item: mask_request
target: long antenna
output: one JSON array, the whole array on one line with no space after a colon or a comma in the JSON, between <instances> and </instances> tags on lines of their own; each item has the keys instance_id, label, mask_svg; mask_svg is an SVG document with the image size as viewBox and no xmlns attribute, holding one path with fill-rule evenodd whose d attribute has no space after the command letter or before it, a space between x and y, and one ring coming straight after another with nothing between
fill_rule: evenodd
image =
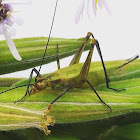
<instances>
[{"instance_id":1,"label":"long antenna","mask_svg":"<svg viewBox=\"0 0 140 140\"><path fill-rule=\"evenodd\" d=\"M26 85L22 85L15 87L14 87L10 89L0 92L0 94L4 93L17 88L25 86L28 86L28 84L24 84ZM29 84L32 85L34 84Z\"/></svg>"},{"instance_id":2,"label":"long antenna","mask_svg":"<svg viewBox=\"0 0 140 140\"><path fill-rule=\"evenodd\" d=\"M39 72L40 73L41 68L43 64L44 59L46 54L47 48L49 44L51 34L52 30L55 17L57 7L58 1L59 0L56 0L56 3L54 13L51 27L49 35L46 46L42 60L40 65ZM37 74L37 76L38 76L38 75Z\"/></svg>"}]
</instances>

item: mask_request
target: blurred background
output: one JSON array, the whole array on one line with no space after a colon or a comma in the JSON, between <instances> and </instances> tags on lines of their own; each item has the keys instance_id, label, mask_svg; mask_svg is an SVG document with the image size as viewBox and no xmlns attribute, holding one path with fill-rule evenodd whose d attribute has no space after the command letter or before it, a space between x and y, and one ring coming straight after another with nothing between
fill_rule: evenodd
<instances>
[{"instance_id":1,"label":"blurred background","mask_svg":"<svg viewBox=\"0 0 140 140\"><path fill-rule=\"evenodd\" d=\"M80 4L81 0L59 0L54 24L52 32L51 37L70 38L76 38L85 37L88 32L92 32L95 37L99 41L103 56L105 61L106 60L126 59L140 53L140 43L139 39L140 33L140 22L139 18L140 8L139 9L140 1L138 0L133 1L131 0L107 0L109 6L111 10L111 15L109 15L105 9L101 9L97 6L97 13L96 17L91 10L91 19L88 19L87 12L85 9L83 16L80 20L78 24L75 24L75 18L76 12ZM48 37L52 21L54 10L56 0L33 0L31 5L17 5L13 8L18 9L17 13L24 18L24 24L21 26L14 25L17 31L15 38L21 38L39 36L43 36ZM95 48L95 53L94 53L92 61L99 61L100 59ZM68 58L70 59L65 59L61 61L62 67L66 66L70 63L64 63L70 61L72 57ZM87 52L85 52L82 57L81 62L85 61L86 55L87 57ZM0 39L1 40L5 39L1 34ZM55 64L49 67L53 70Z\"/></svg>"},{"instance_id":2,"label":"blurred background","mask_svg":"<svg viewBox=\"0 0 140 140\"><path fill-rule=\"evenodd\" d=\"M113 15L109 15L104 8L102 10L98 7L97 15L95 17L91 10L91 14L92 18L89 20L85 10L83 18L81 18L78 24L75 24L75 15L81 0L59 0L54 25L52 32L52 37L75 38L85 37L87 32L91 31L99 41L104 55L104 59L107 60L122 59L130 57L137 53L138 53L140 44L139 40L140 32L140 22L139 18L140 8L139 9L140 1L138 0L133 1L131 0L107 0L108 4L110 7L112 14ZM20 6L20 14L24 19L24 25L20 26L20 27L15 25L17 30L17 35L13 38L18 38L38 36L48 36L50 28L56 0L33 0L31 5L27 6L28 5L21 6L20 5L15 6L19 11L19 6ZM4 39L3 36L0 36L0 40Z\"/></svg>"}]
</instances>

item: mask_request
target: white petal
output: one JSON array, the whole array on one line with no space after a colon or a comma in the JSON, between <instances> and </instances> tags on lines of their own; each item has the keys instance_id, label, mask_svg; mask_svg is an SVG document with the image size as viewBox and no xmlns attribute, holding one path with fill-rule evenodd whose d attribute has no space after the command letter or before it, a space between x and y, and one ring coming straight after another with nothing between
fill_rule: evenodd
<instances>
[{"instance_id":1,"label":"white petal","mask_svg":"<svg viewBox=\"0 0 140 140\"><path fill-rule=\"evenodd\" d=\"M92 7L94 15L96 16L96 12L95 5L95 0L92 0L92 5L93 9Z\"/></svg>"},{"instance_id":2,"label":"white petal","mask_svg":"<svg viewBox=\"0 0 140 140\"><path fill-rule=\"evenodd\" d=\"M15 22L15 18L11 15L9 17L12 23L13 22L14 23Z\"/></svg>"},{"instance_id":3,"label":"white petal","mask_svg":"<svg viewBox=\"0 0 140 140\"><path fill-rule=\"evenodd\" d=\"M2 4L7 4L20 5L30 5L32 2L28 0L3 0Z\"/></svg>"},{"instance_id":4,"label":"white petal","mask_svg":"<svg viewBox=\"0 0 140 140\"><path fill-rule=\"evenodd\" d=\"M15 36L16 34L16 30L14 28L10 28L9 27L8 32L10 36Z\"/></svg>"},{"instance_id":5,"label":"white petal","mask_svg":"<svg viewBox=\"0 0 140 140\"><path fill-rule=\"evenodd\" d=\"M13 56L16 60L21 61L22 59L19 54L12 39L11 38L6 28L4 28L4 35L10 50Z\"/></svg>"},{"instance_id":6,"label":"white petal","mask_svg":"<svg viewBox=\"0 0 140 140\"><path fill-rule=\"evenodd\" d=\"M98 2L97 2L100 8L102 9L102 0L98 0Z\"/></svg>"},{"instance_id":7,"label":"white petal","mask_svg":"<svg viewBox=\"0 0 140 140\"><path fill-rule=\"evenodd\" d=\"M89 20L90 18L90 12L89 14L90 5L89 0L88 0L87 5L87 13Z\"/></svg>"},{"instance_id":8,"label":"white petal","mask_svg":"<svg viewBox=\"0 0 140 140\"><path fill-rule=\"evenodd\" d=\"M105 8L109 15L110 14L111 16L111 12L112 13L108 4L106 0L102 0L102 4Z\"/></svg>"},{"instance_id":9,"label":"white petal","mask_svg":"<svg viewBox=\"0 0 140 140\"><path fill-rule=\"evenodd\" d=\"M79 22L80 18L83 13L84 8L85 4L85 1L87 0L82 0L82 1L76 13L75 22L77 24Z\"/></svg>"},{"instance_id":10,"label":"white petal","mask_svg":"<svg viewBox=\"0 0 140 140\"><path fill-rule=\"evenodd\" d=\"M23 18L20 17L16 17L15 19L15 23L19 25L19 26L23 25L24 21Z\"/></svg>"},{"instance_id":11,"label":"white petal","mask_svg":"<svg viewBox=\"0 0 140 140\"><path fill-rule=\"evenodd\" d=\"M10 26L11 26L15 23L10 19L13 17L9 16L8 15L7 20L9 22L5 23Z\"/></svg>"},{"instance_id":12,"label":"white petal","mask_svg":"<svg viewBox=\"0 0 140 140\"><path fill-rule=\"evenodd\" d=\"M0 24L0 34L3 34L3 24Z\"/></svg>"}]
</instances>

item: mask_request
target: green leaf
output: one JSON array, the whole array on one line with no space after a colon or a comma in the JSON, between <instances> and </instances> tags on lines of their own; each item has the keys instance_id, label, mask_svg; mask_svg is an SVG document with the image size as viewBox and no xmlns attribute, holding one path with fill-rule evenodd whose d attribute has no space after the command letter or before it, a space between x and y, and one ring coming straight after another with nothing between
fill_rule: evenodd
<instances>
[{"instance_id":1,"label":"green leaf","mask_svg":"<svg viewBox=\"0 0 140 140\"><path fill-rule=\"evenodd\" d=\"M84 122L94 120L106 119L107 118L135 111L139 111L140 107L140 84L139 86L140 80L140 60L137 60L120 69L116 68L126 61L119 61L111 61L105 62L107 69L108 74L111 80L110 85L111 87L119 89L124 87L126 90L118 92L113 91L106 88L105 83L105 79L103 71L100 62L96 62L92 63L88 77L89 80L95 88L102 99L106 103L112 108L112 113L105 105L101 104L99 100L93 91L84 84L84 88L79 88L73 89L59 99L53 106L49 115L54 117L56 119L56 123L65 123ZM23 101L14 105L13 103L24 95L27 87L23 87L5 93L0 95L0 103L1 101L0 110L0 117L2 118L0 121L0 130L7 130L23 128L30 127L38 127L35 125L21 125L22 123L26 124L30 123L35 124L42 121L42 115L41 111L46 109L50 102L57 97L62 93L63 89L53 90L48 88L43 91L31 96L27 96ZM71 71L74 67L78 67L80 71L80 69L83 64L81 63L71 67L64 68L67 70L70 69ZM12 87L18 85L29 82L27 80L22 80L22 81L15 83ZM2 80L4 82L0 84L9 86L8 78ZM0 92L9 88L5 86L0 88ZM3 127L3 122L6 127ZM58 71L61 73L62 70ZM17 81L13 79L15 82Z\"/></svg>"},{"instance_id":2,"label":"green leaf","mask_svg":"<svg viewBox=\"0 0 140 140\"><path fill-rule=\"evenodd\" d=\"M15 39L14 41L18 51L22 58L22 61L18 62L18 61L14 59L7 45L6 41L0 41L0 67L1 65L0 75L21 70L22 70L34 67L40 65L45 49L47 41L47 38L45 37L33 37L35 38L31 38ZM67 56L73 55L81 45L84 39L83 38L77 39L73 39L55 38L51 38L47 50L45 59L43 63L44 64L46 64L55 60L56 60L57 44L59 45L59 57L62 58L66 57ZM90 45L89 43L87 44L86 45L85 50L88 50Z\"/></svg>"}]
</instances>

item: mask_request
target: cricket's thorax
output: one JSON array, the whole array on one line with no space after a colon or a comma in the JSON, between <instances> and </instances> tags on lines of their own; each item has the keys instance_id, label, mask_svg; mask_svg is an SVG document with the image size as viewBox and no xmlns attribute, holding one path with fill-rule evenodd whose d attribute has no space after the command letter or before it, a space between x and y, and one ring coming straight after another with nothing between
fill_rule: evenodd
<instances>
[{"instance_id":1,"label":"cricket's thorax","mask_svg":"<svg viewBox=\"0 0 140 140\"><path fill-rule=\"evenodd\" d=\"M72 85L76 83L77 83L79 74L80 72L80 70L83 64L79 65L75 64L75 65L68 67L63 68L56 71L52 73L51 73L44 77L48 82L48 85L53 89L56 87L60 86L61 88L62 86L65 87L69 85Z\"/></svg>"},{"instance_id":2,"label":"cricket's thorax","mask_svg":"<svg viewBox=\"0 0 140 140\"><path fill-rule=\"evenodd\" d=\"M30 93L31 95L43 90L48 87L48 82L43 78L37 78L37 79L33 85L32 85Z\"/></svg>"},{"instance_id":3,"label":"cricket's thorax","mask_svg":"<svg viewBox=\"0 0 140 140\"><path fill-rule=\"evenodd\" d=\"M52 87L50 88L55 89L57 87L64 87L64 88L68 86L69 85L74 85L74 87L87 87L84 83L84 85L77 84L79 81L79 77L80 71L83 65L83 63L78 63L80 64L71 65L73 66L63 68L56 71L52 73L48 74L45 76L37 79L33 86L32 87L30 94L34 94L43 90L48 87ZM105 77L102 69L98 63L94 62L95 63L91 63L91 67L89 71L87 79L90 81L93 86L95 86L104 82ZM109 66L110 68L114 67L114 61L111 66ZM120 64L120 60L118 64L119 66ZM109 73L108 73L109 75L111 74ZM116 62L117 64L117 61Z\"/></svg>"}]
</instances>

